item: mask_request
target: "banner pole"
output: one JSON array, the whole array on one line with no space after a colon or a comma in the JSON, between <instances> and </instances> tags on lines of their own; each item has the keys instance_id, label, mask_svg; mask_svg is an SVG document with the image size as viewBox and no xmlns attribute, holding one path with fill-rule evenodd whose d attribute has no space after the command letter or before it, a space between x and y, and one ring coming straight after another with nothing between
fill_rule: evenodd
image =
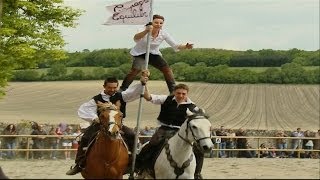
<instances>
[{"instance_id":1,"label":"banner pole","mask_svg":"<svg viewBox=\"0 0 320 180\"><path fill-rule=\"evenodd\" d=\"M135 135L134 146L132 154L132 165L130 174L129 179L134 179L134 173L136 158L137 151L137 147L139 139L140 122L142 111L142 100L144 96L145 86L144 84L140 95L138 111L136 127ZM147 45L145 59L145 70L149 69L148 68L149 57L150 49L150 44L151 34L152 33L148 32L147 37ZM152 22L153 18L153 0L150 0L150 11L149 15L150 21L148 22Z\"/></svg>"}]
</instances>

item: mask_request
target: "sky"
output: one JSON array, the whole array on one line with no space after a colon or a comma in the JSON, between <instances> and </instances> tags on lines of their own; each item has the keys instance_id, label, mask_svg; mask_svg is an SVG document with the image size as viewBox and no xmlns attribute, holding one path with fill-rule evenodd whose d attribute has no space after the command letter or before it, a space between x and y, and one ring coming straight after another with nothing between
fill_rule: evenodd
<instances>
[{"instance_id":1,"label":"sky","mask_svg":"<svg viewBox=\"0 0 320 180\"><path fill-rule=\"evenodd\" d=\"M153 0L153 14L159 14L165 16L165 22L163 28L167 30L176 41L182 44L189 43L193 43L195 48L210 48L234 50L259 50L263 49L286 50L294 48L313 51L319 49L319 0ZM144 26L138 25L117 25L107 26L103 24L111 14L107 13L106 6L125 2L129 0L65 0L65 5L75 8L85 10L77 22L78 26L75 28L62 29L63 36L67 44L65 48L68 52L81 51L85 49L93 50L115 48L132 48L135 44L132 37ZM164 48L170 46L164 42L161 47Z\"/></svg>"}]
</instances>

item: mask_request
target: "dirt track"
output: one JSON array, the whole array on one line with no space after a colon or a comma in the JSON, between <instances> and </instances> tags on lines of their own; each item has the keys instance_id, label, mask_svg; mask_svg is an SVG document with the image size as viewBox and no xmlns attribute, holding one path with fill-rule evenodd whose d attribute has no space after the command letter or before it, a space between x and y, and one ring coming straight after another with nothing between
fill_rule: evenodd
<instances>
[{"instance_id":1,"label":"dirt track","mask_svg":"<svg viewBox=\"0 0 320 180\"><path fill-rule=\"evenodd\" d=\"M285 159L263 158L258 159L256 158L232 158L224 159L206 158L204 162L202 173L205 179L320 179L319 170L320 159ZM82 178L80 174L73 176L67 176L65 173L73 163L73 161L59 160L12 160L2 161L0 160L2 169L9 178L16 179L78 179Z\"/></svg>"}]
</instances>

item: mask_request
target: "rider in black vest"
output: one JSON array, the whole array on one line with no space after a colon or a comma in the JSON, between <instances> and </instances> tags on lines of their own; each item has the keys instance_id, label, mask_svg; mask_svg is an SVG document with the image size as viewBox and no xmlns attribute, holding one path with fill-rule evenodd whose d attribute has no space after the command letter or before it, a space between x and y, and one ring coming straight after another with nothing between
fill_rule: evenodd
<instances>
[{"instance_id":1,"label":"rider in black vest","mask_svg":"<svg viewBox=\"0 0 320 180\"><path fill-rule=\"evenodd\" d=\"M183 124L187 117L186 110L187 112L187 108L193 109L197 106L187 97L187 94L189 89L187 85L183 84L178 84L174 89L173 95L166 96L164 95L150 95L147 91L145 94L145 99L155 104L161 104L161 110L158 118L157 118L161 125L152 137L150 141L147 145L143 147L140 153L138 154L136 159L137 163L136 165L137 171L151 167L152 163L154 163L154 156L158 154L163 144L165 139L174 136L178 131L181 125ZM204 155L199 148L196 143L194 143L193 150L196 158L196 162L195 179L202 179L201 172L202 167L204 158Z\"/></svg>"},{"instance_id":2,"label":"rider in black vest","mask_svg":"<svg viewBox=\"0 0 320 180\"><path fill-rule=\"evenodd\" d=\"M89 101L81 105L78 111L78 115L83 119L91 122L91 124L85 131L80 141L75 161L76 165L72 168L65 174L70 175L74 175L82 171L82 168L85 167L85 160L86 162L85 154L86 150L84 148L88 147L89 143L93 140L97 133L100 128L100 126L97 109L97 103L100 102L104 103L106 102L110 102L114 104L118 101L121 103L120 110L123 114L123 119L126 115L126 103L138 99L148 79L149 73L148 71L143 71L140 81L142 82L129 87L126 91L118 92L118 80L115 78L107 78L103 84L104 90L99 94L95 96ZM128 147L130 151L133 149L134 143L135 135L134 131L130 128L124 125L123 124L121 129L123 132L122 136Z\"/></svg>"}]
</instances>

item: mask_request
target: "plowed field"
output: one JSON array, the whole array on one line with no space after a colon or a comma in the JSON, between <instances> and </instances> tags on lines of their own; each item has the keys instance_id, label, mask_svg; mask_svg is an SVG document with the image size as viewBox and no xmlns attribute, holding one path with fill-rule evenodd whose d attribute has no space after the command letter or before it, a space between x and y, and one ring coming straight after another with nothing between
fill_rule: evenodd
<instances>
[{"instance_id":1,"label":"plowed field","mask_svg":"<svg viewBox=\"0 0 320 180\"><path fill-rule=\"evenodd\" d=\"M197 83L187 83L190 87L190 91L189 95L192 100L209 113L211 122L214 127L218 127L223 124L226 128L236 128L275 130L273 129L293 130L300 126L304 130L315 130L320 129L320 85L284 85L262 84L253 85L247 84L219 84ZM77 109L81 104L100 92L102 88L103 81L67 81L65 82L11 82L7 88L7 95L2 99L0 99L0 122L18 122L23 119L52 124L57 124L61 122L70 123L74 124L84 122L77 117ZM142 100L142 111L140 127L147 125L157 126L156 118L161 107ZM128 104L127 111L128 116L125 123L133 128L136 124L139 100ZM161 81L149 81L149 87L150 91L155 94L168 94L165 82Z\"/></svg>"}]
</instances>

